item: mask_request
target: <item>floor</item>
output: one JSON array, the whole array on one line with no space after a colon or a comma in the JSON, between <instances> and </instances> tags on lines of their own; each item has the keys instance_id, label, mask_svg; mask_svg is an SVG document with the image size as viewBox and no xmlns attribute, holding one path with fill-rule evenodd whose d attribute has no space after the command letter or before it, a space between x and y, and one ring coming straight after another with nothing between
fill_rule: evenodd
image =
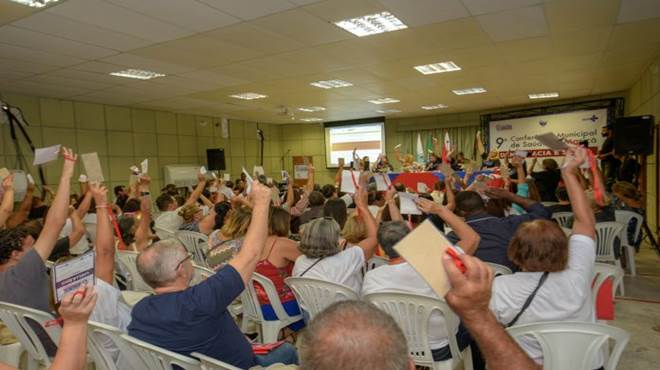
<instances>
[{"instance_id":1,"label":"floor","mask_svg":"<svg viewBox=\"0 0 660 370\"><path fill-rule=\"evenodd\" d=\"M615 320L609 324L626 330L631 333L631 338L619 362L618 370L660 369L660 256L648 245L643 245L636 257L637 269L637 277L628 276L624 277L625 296L617 297L615 305Z\"/></svg>"}]
</instances>

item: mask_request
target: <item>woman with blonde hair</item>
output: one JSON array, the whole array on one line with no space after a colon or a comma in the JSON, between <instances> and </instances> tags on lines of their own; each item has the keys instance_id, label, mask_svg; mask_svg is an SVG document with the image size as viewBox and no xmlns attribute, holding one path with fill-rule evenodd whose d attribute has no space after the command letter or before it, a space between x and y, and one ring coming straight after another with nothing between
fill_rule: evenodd
<instances>
[{"instance_id":1,"label":"woman with blonde hair","mask_svg":"<svg viewBox=\"0 0 660 370\"><path fill-rule=\"evenodd\" d=\"M244 206L239 206L229 211L227 218L221 229L213 231L209 237L209 250L207 256L207 262L210 268L217 269L223 266L236 255L242 244L251 220L252 212L251 208Z\"/></svg>"}]
</instances>

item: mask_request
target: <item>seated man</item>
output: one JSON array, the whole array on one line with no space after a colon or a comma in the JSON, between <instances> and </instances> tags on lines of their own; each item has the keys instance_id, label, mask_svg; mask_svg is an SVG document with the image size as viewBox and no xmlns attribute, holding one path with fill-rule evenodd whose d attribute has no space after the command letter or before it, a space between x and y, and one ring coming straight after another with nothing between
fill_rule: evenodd
<instances>
[{"instance_id":1,"label":"seated man","mask_svg":"<svg viewBox=\"0 0 660 370\"><path fill-rule=\"evenodd\" d=\"M155 220L155 227L164 229L174 233L180 228L183 223L183 218L177 214L181 208L186 205L195 204L202 194L206 185L206 180L205 176L200 174L198 177L199 183L183 205L180 208L176 200L169 190L169 186L162 190L167 190L156 199L156 205L160 212L158 216ZM173 191L177 191L175 187Z\"/></svg>"},{"instance_id":2,"label":"seated man","mask_svg":"<svg viewBox=\"0 0 660 370\"><path fill-rule=\"evenodd\" d=\"M503 199L519 205L527 212L526 214L503 217L495 217L488 213L484 201L479 193L472 191L464 191L456 194L456 213L465 218L467 224L477 232L481 239L474 255L484 261L499 264L516 270L515 265L508 259L507 252L509 243L519 225L524 222L539 219L550 219L550 212L542 204L529 199L518 196L504 189L498 188L487 188L486 195L492 199ZM454 243L458 241L457 235L453 232L447 235L448 239Z\"/></svg>"},{"instance_id":3,"label":"seated man","mask_svg":"<svg viewBox=\"0 0 660 370\"><path fill-rule=\"evenodd\" d=\"M193 267L186 249L177 241L171 239L155 243L142 251L136 261L138 270L146 283L153 287L156 295L145 298L135 305L132 311L132 321L128 327L129 335L180 354L188 355L193 352L198 352L243 369L258 365L266 366L278 362L288 364L297 363L297 355L292 346L286 343L264 356L255 356L249 343L231 316L227 308L231 302L239 296L249 282L264 248L268 232L268 211L271 198L271 189L254 181L250 196L254 205L251 222L242 247L234 258L214 275L197 285L188 287L193 275Z\"/></svg>"},{"instance_id":4,"label":"seated man","mask_svg":"<svg viewBox=\"0 0 660 370\"><path fill-rule=\"evenodd\" d=\"M547 208L552 214L559 212L572 212L572 207L568 198L568 193L565 187L561 186L556 189L555 193L557 200L558 198L558 203L545 208Z\"/></svg>"}]
</instances>

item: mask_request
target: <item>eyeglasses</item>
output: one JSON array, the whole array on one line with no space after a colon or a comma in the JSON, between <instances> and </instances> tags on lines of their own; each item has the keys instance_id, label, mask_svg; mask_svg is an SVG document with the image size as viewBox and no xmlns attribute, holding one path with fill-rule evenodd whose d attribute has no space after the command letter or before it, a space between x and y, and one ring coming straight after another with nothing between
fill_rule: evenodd
<instances>
[{"instance_id":1,"label":"eyeglasses","mask_svg":"<svg viewBox=\"0 0 660 370\"><path fill-rule=\"evenodd\" d=\"M193 257L193 253L189 252L188 252L187 256L182 260L178 263L175 269L175 271L179 269L179 266L180 268L182 264Z\"/></svg>"}]
</instances>

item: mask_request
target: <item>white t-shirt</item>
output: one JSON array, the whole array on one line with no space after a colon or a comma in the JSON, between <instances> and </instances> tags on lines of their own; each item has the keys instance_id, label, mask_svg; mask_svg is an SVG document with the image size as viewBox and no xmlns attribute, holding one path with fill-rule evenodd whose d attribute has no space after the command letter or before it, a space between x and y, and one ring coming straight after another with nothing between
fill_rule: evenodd
<instances>
[{"instance_id":1,"label":"white t-shirt","mask_svg":"<svg viewBox=\"0 0 660 370\"><path fill-rule=\"evenodd\" d=\"M87 233L86 232L76 245L70 246L69 250L73 254L77 255L82 254L86 252L90 249ZM65 224L60 232L60 237L68 236L71 234L73 227L71 219L67 217Z\"/></svg>"},{"instance_id":2,"label":"white t-shirt","mask_svg":"<svg viewBox=\"0 0 660 370\"><path fill-rule=\"evenodd\" d=\"M596 323L591 290L595 258L595 241L587 236L574 234L569 239L569 255L567 268L560 272L550 273L544 284L538 291L531 304L518 320L515 325L528 323L554 321L575 321ZM512 321L518 313L526 300L536 287L542 275L542 272L519 272L514 274L500 276L494 279L490 308L499 322L505 325ZM529 338L522 338L519 343L529 356L539 363L543 361L542 351L536 340ZM594 364L593 369L599 368L602 364L602 357L599 364Z\"/></svg>"},{"instance_id":3,"label":"white t-shirt","mask_svg":"<svg viewBox=\"0 0 660 370\"><path fill-rule=\"evenodd\" d=\"M332 256L324 258L305 273L304 277L316 278L345 285L351 288L357 293L361 292L362 280L361 268L365 265L365 259L363 249L357 246L350 246L343 251ZM318 258L310 258L302 254L296 259L293 270L293 276L298 276L318 260Z\"/></svg>"},{"instance_id":4,"label":"white t-shirt","mask_svg":"<svg viewBox=\"0 0 660 370\"><path fill-rule=\"evenodd\" d=\"M177 208L176 210L172 211L166 211L161 213L155 220L155 227L159 227L172 232L176 232L180 227L184 221L182 217L177 214L181 208Z\"/></svg>"},{"instance_id":5,"label":"white t-shirt","mask_svg":"<svg viewBox=\"0 0 660 370\"><path fill-rule=\"evenodd\" d=\"M370 271L365 275L362 290L362 296L373 293L385 291L396 291L404 293L412 293L427 296L431 298L440 299L439 297L426 282L412 267L409 263L405 262L394 265L387 265L381 266ZM447 330L444 318L440 313L436 311L431 316L429 322L429 339L431 350L439 349L448 345Z\"/></svg>"},{"instance_id":6,"label":"white t-shirt","mask_svg":"<svg viewBox=\"0 0 660 370\"><path fill-rule=\"evenodd\" d=\"M131 320L131 309L123 300L120 290L102 280L97 278L95 288L97 295L97 302L90 316L90 320L112 326L126 332ZM119 350L110 339L104 338L102 341L103 345L110 354L120 370L133 368L120 355Z\"/></svg>"}]
</instances>

